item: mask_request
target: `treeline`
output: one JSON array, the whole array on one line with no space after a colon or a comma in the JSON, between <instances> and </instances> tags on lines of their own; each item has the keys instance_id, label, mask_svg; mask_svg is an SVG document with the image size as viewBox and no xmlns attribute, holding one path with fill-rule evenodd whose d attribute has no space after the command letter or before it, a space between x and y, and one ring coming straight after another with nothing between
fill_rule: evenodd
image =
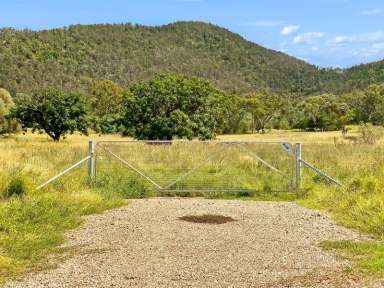
<instances>
[{"instance_id":1,"label":"treeline","mask_svg":"<svg viewBox=\"0 0 384 288\"><path fill-rule=\"evenodd\" d=\"M137 82L125 88L109 80L97 80L90 83L86 93L70 92L50 88L37 90L30 94L17 94L13 99L6 90L0 89L0 134L11 133L20 128L43 131L56 141L68 133L79 131L86 134L89 129L101 134L116 133L141 139L151 139L168 140L176 138L187 138L212 139L218 134L253 133L266 133L270 129L297 129L315 131L346 130L346 126L351 124L370 123L377 125L384 125L384 85L371 85L367 89L341 95L325 94L307 97L303 97L290 93L277 93L266 89L255 92L243 94L227 93L215 87L207 80L201 78L189 77L173 74L159 74L150 80Z\"/></svg>"},{"instance_id":2,"label":"treeline","mask_svg":"<svg viewBox=\"0 0 384 288\"><path fill-rule=\"evenodd\" d=\"M0 87L4 87L13 94L19 92L30 93L43 87L59 87L63 90L79 91L85 93L92 79L107 79L126 87L138 81L148 80L158 73L173 73L206 78L216 86L228 93L248 93L262 89L267 89L277 92L283 91L303 95L307 95L330 92L337 93L363 88L370 84L384 81L383 64L377 63L344 70L321 69L285 54L261 47L244 39L238 35L218 26L200 22L178 22L173 24L157 27L149 27L129 24L113 25L77 25L66 28L41 31L35 31L7 29L0 29Z\"/></svg>"},{"instance_id":3,"label":"treeline","mask_svg":"<svg viewBox=\"0 0 384 288\"><path fill-rule=\"evenodd\" d=\"M278 94L267 90L248 94L235 96L235 102L237 106L237 111L241 117L238 121L230 122L235 124L229 127L228 133L243 133L252 132L263 133L270 129L299 129L305 131L332 131L339 130L346 132L347 125L366 123L370 123L374 125L384 125L384 85L374 84L363 90L359 90L341 95L336 95L328 93L306 97L302 97L292 94Z\"/></svg>"}]
</instances>

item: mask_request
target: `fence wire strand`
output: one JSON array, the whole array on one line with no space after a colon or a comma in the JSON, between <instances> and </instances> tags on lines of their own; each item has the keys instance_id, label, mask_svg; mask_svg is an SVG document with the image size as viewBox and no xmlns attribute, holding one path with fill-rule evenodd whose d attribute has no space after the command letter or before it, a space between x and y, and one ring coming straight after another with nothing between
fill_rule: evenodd
<instances>
[{"instance_id":1,"label":"fence wire strand","mask_svg":"<svg viewBox=\"0 0 384 288\"><path fill-rule=\"evenodd\" d=\"M172 142L168 141L122 141L114 142L99 142L96 155L97 159L97 178L107 175L111 177L124 177L134 179L152 184L155 189L178 191L250 191L268 191L272 192L291 191L294 169L294 158L287 147L292 144L281 142L230 142L176 141Z\"/></svg>"}]
</instances>

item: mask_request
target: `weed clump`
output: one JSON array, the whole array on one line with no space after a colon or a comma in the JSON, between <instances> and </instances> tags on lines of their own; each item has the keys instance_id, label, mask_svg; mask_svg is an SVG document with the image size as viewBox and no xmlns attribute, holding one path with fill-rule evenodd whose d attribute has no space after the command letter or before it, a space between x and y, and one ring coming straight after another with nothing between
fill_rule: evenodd
<instances>
[{"instance_id":1,"label":"weed clump","mask_svg":"<svg viewBox=\"0 0 384 288\"><path fill-rule=\"evenodd\" d=\"M111 190L113 191L122 197L126 199L145 198L151 196L152 190L141 180L135 177L123 177L127 176L118 172L114 173L112 172L111 174L103 173L98 176L95 185L96 188L103 190Z\"/></svg>"},{"instance_id":2,"label":"weed clump","mask_svg":"<svg viewBox=\"0 0 384 288\"><path fill-rule=\"evenodd\" d=\"M383 134L381 130L380 129L376 129L372 124L367 123L365 124L361 124L359 127L359 131L361 142L365 144L370 144L372 145L382 138Z\"/></svg>"},{"instance_id":3,"label":"weed clump","mask_svg":"<svg viewBox=\"0 0 384 288\"><path fill-rule=\"evenodd\" d=\"M5 188L3 193L2 193L5 198L7 199L13 197L22 197L27 193L28 189L28 185L26 184L26 180L21 176L16 176L14 177L13 177Z\"/></svg>"}]
</instances>

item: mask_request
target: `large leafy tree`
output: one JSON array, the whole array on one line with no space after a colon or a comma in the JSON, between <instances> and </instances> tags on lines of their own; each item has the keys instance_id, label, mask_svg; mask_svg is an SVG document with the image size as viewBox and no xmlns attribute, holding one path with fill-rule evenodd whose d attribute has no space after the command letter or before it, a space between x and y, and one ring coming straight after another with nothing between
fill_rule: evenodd
<instances>
[{"instance_id":1,"label":"large leafy tree","mask_svg":"<svg viewBox=\"0 0 384 288\"><path fill-rule=\"evenodd\" d=\"M19 121L24 129L32 127L33 131L40 130L44 131L47 134L55 141L59 141L62 136L77 131L87 133L87 127L88 123L87 118L87 106L82 95L74 93L67 93L54 89L48 89L36 92L31 96L24 95L19 97L16 101L16 105L11 111L11 115Z\"/></svg>"},{"instance_id":2,"label":"large leafy tree","mask_svg":"<svg viewBox=\"0 0 384 288\"><path fill-rule=\"evenodd\" d=\"M0 88L0 135L5 134L11 133L17 131L18 127L18 124L14 120L9 118L8 115L10 111L10 110L14 105L13 99L8 91L2 88Z\"/></svg>"},{"instance_id":3,"label":"large leafy tree","mask_svg":"<svg viewBox=\"0 0 384 288\"><path fill-rule=\"evenodd\" d=\"M309 97L304 100L297 105L300 121L299 119L298 128L313 130L336 130L344 128L349 121L351 117L350 110L348 106L345 102L339 100L335 95L329 94L324 94L322 95Z\"/></svg>"},{"instance_id":4,"label":"large leafy tree","mask_svg":"<svg viewBox=\"0 0 384 288\"><path fill-rule=\"evenodd\" d=\"M355 91L355 92L345 96L346 100L354 111L354 118L355 122L360 123L360 122L367 123L371 123L377 125L384 125L384 84L380 85L373 85L369 86L366 90L362 91Z\"/></svg>"},{"instance_id":5,"label":"large leafy tree","mask_svg":"<svg viewBox=\"0 0 384 288\"><path fill-rule=\"evenodd\" d=\"M240 95L232 94L234 95L227 95L226 100L221 104L225 105L224 127L223 134L230 134L245 133L248 131L249 121L247 110L244 104L244 97Z\"/></svg>"},{"instance_id":6,"label":"large leafy tree","mask_svg":"<svg viewBox=\"0 0 384 288\"><path fill-rule=\"evenodd\" d=\"M194 137L205 139L213 138L215 134L221 132L224 127L224 120L226 113L226 99L225 94L211 85L208 81L198 78L189 78L178 75L166 74L168 75L157 75L151 81L137 83L131 86L129 93L126 93L124 104L124 113L123 122L126 128L131 131L134 137L140 139L151 139L170 140L175 137L192 139Z\"/></svg>"},{"instance_id":7,"label":"large leafy tree","mask_svg":"<svg viewBox=\"0 0 384 288\"><path fill-rule=\"evenodd\" d=\"M90 99L92 111L93 116L92 127L95 131L103 133L117 133L120 128L120 123L122 108L123 99L126 92L126 90L117 84L109 80L97 80L92 82L89 88Z\"/></svg>"},{"instance_id":8,"label":"large leafy tree","mask_svg":"<svg viewBox=\"0 0 384 288\"><path fill-rule=\"evenodd\" d=\"M92 111L95 115L101 116L120 113L122 105L125 89L113 82L109 80L96 80L91 83L90 87L90 91Z\"/></svg>"},{"instance_id":9,"label":"large leafy tree","mask_svg":"<svg viewBox=\"0 0 384 288\"><path fill-rule=\"evenodd\" d=\"M244 100L244 106L245 108L251 116L251 128L252 132L264 133L266 128L270 124L274 117L278 116L281 108L281 98L276 94L269 91L259 91L261 92L252 93L245 95Z\"/></svg>"}]
</instances>

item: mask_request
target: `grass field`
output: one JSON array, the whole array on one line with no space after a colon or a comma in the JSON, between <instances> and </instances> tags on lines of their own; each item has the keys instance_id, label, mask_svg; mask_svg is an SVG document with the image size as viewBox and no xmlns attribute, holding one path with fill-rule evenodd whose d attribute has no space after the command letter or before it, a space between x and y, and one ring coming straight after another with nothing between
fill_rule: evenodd
<instances>
[{"instance_id":1,"label":"grass field","mask_svg":"<svg viewBox=\"0 0 384 288\"><path fill-rule=\"evenodd\" d=\"M0 141L0 282L17 275L27 269L37 269L45 266L48 253L57 252L66 230L81 224L81 216L104 211L124 204L126 198L155 196L157 192L152 187L131 173L105 153L98 160L97 180L91 186L87 178L86 164L72 172L42 191L35 191L35 187L87 155L89 137L77 135L71 136L59 143L53 143L46 136L29 134L14 136ZM239 198L261 200L286 200L295 201L307 207L326 211L340 224L366 232L380 240L384 240L384 141L372 145L364 144L355 145L341 137L341 132L310 133L287 131L273 131L264 135L233 135L219 136L220 140L280 140L303 143L303 158L343 182L345 187L338 189L310 171L304 170L303 190L299 193L277 194L270 191L286 188L285 178L271 171L253 159L249 153L228 150L217 156L211 164L198 167L194 173L184 178L174 187L184 188L193 185L202 188L208 185L216 187L246 188L263 191L265 193L215 193L203 196L226 198ZM107 146L116 153L127 158L162 185L172 182L217 151L217 146L174 146L171 151L169 145L143 147L139 148L123 144ZM324 248L340 251L341 256L356 260L358 269L382 275L384 270L384 260L383 244L369 243L323 243ZM292 158L278 146L264 146L247 147L287 173L291 170ZM95 140L122 140L117 136L93 136ZM201 194L191 193L184 196L196 196ZM253 175L260 180L255 183Z\"/></svg>"}]
</instances>

